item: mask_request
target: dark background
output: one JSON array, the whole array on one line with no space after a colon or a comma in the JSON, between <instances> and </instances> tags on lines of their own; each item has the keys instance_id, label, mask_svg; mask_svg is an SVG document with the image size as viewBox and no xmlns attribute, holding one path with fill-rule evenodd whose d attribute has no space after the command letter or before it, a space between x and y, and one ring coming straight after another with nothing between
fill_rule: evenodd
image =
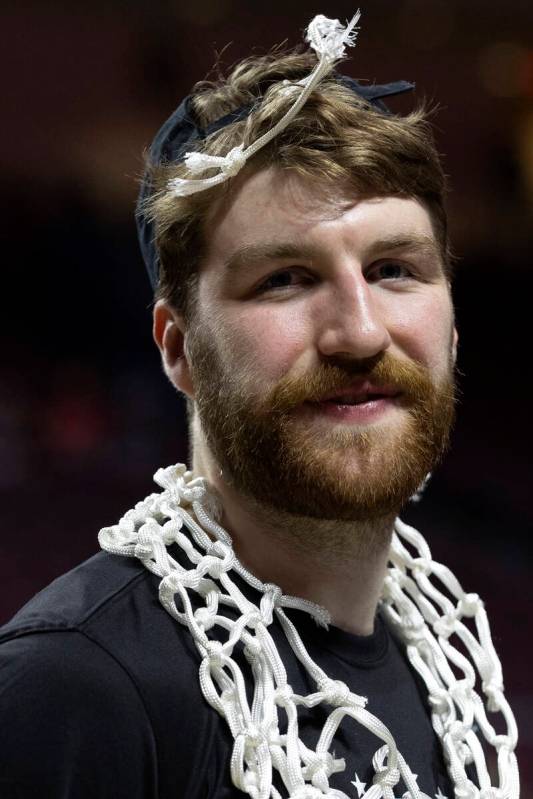
<instances>
[{"instance_id":1,"label":"dark background","mask_svg":"<svg viewBox=\"0 0 533 799\"><path fill-rule=\"evenodd\" d=\"M186 459L186 434L182 404L163 377L150 332L150 292L136 244L132 214L144 146L195 81L206 76L219 52L225 65L286 39L295 45L315 12L346 20L357 8L341 0L316 6L294 0L254 4L240 0L199 0L195 2L94 2L88 3L26 3L2 7L0 165L1 180L3 354L0 369L0 429L2 534L0 540L0 624L43 585L97 550L96 532L152 490L151 476L157 467ZM437 138L452 185L450 206L453 240L460 259L455 286L463 393L451 454L435 476L422 503L405 514L428 535L435 557L453 567L466 589L477 591L487 602L497 647L502 653L507 690L521 729L520 759L526 796L533 796L532 589L529 540L532 529L530 391L532 303L531 225L533 201L533 12L530 0L368 0L363 10L360 38L342 71L371 81L416 80L418 97L438 100ZM393 100L395 110L408 111L414 99Z\"/></svg>"}]
</instances>

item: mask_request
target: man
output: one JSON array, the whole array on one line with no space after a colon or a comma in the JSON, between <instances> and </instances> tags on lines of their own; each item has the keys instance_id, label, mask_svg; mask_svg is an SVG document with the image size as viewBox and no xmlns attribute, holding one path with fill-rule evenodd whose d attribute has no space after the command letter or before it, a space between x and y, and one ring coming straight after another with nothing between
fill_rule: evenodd
<instances>
[{"instance_id":1,"label":"man","mask_svg":"<svg viewBox=\"0 0 533 799\"><path fill-rule=\"evenodd\" d=\"M139 212L141 243L155 291L154 334L168 378L188 399L193 469L177 466L156 473L161 488L100 534L103 553L62 578L26 606L2 632L3 703L2 796L99 797L315 797L473 796L518 797L514 719L503 695L500 665L492 646L483 605L476 594L465 594L449 570L433 562L425 540L395 517L445 451L454 408L453 375L457 342L451 298L443 173L422 111L401 119L388 113L381 99L410 87L405 83L366 88L334 72L334 66L352 40L358 14L348 26L317 16L307 34L315 54L282 53L243 62L222 85L200 85L164 125L154 143ZM492 788L481 740L498 751L501 791ZM485 709L502 712L506 731L497 736ZM464 620L474 619L479 639Z\"/></svg>"}]
</instances>

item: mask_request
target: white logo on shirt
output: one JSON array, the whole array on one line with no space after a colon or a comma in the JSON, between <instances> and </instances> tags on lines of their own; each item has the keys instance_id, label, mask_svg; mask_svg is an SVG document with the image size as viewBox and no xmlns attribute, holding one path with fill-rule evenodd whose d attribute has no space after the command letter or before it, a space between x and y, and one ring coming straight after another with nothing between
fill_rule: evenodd
<instances>
[{"instance_id":1,"label":"white logo on shirt","mask_svg":"<svg viewBox=\"0 0 533 799\"><path fill-rule=\"evenodd\" d=\"M355 778L351 783L357 791L358 799L362 798L365 792L366 787L366 783L362 782L359 778L356 772L353 773ZM448 797L442 792L440 787L438 787L435 799L448 799ZM410 795L407 791L401 799L410 799ZM417 780L418 776L417 774L413 774L413 779Z\"/></svg>"}]
</instances>

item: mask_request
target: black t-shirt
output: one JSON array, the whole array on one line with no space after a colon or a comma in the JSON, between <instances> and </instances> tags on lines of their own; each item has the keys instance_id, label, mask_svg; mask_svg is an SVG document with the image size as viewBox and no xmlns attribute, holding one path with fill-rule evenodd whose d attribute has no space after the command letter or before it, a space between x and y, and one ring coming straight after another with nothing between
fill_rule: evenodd
<instances>
[{"instance_id":1,"label":"black t-shirt","mask_svg":"<svg viewBox=\"0 0 533 799\"><path fill-rule=\"evenodd\" d=\"M190 634L163 609L158 600L158 578L133 559L100 553L55 581L32 600L0 631L0 798L5 799L160 799L235 799L243 795L231 782L229 765L233 741L226 722L206 702L199 687L198 670L200 658ZM422 686L408 664L402 648L378 616L372 636L355 636L336 628L322 629L304 612L290 610L290 614L310 654L332 679L341 679L355 692L368 697L367 709L385 723L417 778L420 789L431 797L453 794L443 763L440 745L433 732ZM346 760L346 770L330 776L330 785L357 799L365 782L367 789L373 777L372 755L383 743L353 720L345 716L330 749ZM279 650L294 692L305 695L317 689L293 653L277 620L269 628ZM322 705L310 710L301 709L300 736L313 749L331 707ZM401 796L406 788L399 782L394 795Z\"/></svg>"}]
</instances>

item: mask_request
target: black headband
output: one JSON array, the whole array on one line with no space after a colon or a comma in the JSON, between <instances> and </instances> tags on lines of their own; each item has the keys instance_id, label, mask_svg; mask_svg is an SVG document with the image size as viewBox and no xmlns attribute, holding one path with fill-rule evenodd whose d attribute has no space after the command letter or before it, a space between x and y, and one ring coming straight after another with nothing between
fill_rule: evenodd
<instances>
[{"instance_id":1,"label":"black headband","mask_svg":"<svg viewBox=\"0 0 533 799\"><path fill-rule=\"evenodd\" d=\"M199 142L220 129L245 118L257 107L257 103L239 107L204 128L200 127L195 119L191 104L193 96L188 95L162 126L156 135L149 151L149 160L152 165L170 162L177 162L184 157L185 153L196 149ZM143 203L152 194L152 183L146 174L140 190L136 213L137 228L140 246L153 291L157 288L159 273L159 260L154 238L153 224L147 219L143 211ZM336 75L336 80L372 105L377 110L385 114L391 114L386 105L382 102L382 98L397 95L414 89L414 84L406 81L398 81L382 85L365 86L346 76Z\"/></svg>"}]
</instances>

